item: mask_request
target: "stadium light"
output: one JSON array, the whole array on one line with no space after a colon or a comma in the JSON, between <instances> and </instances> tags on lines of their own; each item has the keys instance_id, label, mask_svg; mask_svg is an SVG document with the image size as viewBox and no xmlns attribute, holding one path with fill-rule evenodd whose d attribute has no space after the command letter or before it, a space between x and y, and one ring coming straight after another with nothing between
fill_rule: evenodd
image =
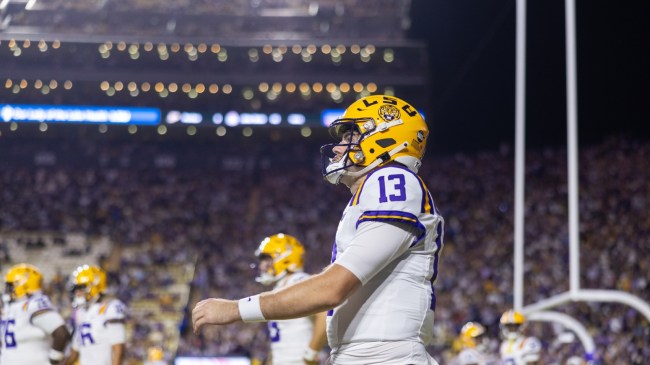
<instances>
[{"instance_id":1,"label":"stadium light","mask_svg":"<svg viewBox=\"0 0 650 365\"><path fill-rule=\"evenodd\" d=\"M26 3L25 8L25 10L31 10L34 6L37 0L30 0Z\"/></svg>"}]
</instances>

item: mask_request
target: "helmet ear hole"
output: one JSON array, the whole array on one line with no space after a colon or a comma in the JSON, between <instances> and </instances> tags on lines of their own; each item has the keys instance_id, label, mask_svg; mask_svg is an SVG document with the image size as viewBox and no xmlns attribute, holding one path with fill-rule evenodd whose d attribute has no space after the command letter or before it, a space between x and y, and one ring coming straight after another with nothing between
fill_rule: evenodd
<instances>
[{"instance_id":1,"label":"helmet ear hole","mask_svg":"<svg viewBox=\"0 0 650 365\"><path fill-rule=\"evenodd\" d=\"M392 138L383 138L385 139L380 139L376 141L376 144L383 148L386 148L395 144L396 144L396 140Z\"/></svg>"}]
</instances>

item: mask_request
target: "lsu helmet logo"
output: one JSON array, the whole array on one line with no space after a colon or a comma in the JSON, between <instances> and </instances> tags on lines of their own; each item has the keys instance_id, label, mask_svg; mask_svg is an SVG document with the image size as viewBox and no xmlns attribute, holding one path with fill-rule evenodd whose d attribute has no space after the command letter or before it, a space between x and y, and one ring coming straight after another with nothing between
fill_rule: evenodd
<instances>
[{"instance_id":1,"label":"lsu helmet logo","mask_svg":"<svg viewBox=\"0 0 650 365\"><path fill-rule=\"evenodd\" d=\"M379 108L378 113L380 118L387 122L392 122L390 121L396 120L400 118L400 111L395 106L391 105L384 105Z\"/></svg>"}]
</instances>

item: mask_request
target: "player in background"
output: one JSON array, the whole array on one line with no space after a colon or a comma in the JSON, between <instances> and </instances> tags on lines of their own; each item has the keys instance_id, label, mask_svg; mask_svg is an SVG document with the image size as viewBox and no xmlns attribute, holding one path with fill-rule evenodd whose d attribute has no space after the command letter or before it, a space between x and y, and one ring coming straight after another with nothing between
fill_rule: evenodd
<instances>
[{"instance_id":1,"label":"player in background","mask_svg":"<svg viewBox=\"0 0 650 365\"><path fill-rule=\"evenodd\" d=\"M290 365L319 364L318 354L326 342L326 311L311 316L286 320L269 321L268 326L271 343L271 365ZM307 273L303 272L305 248L295 237L281 233L265 238L260 244L255 253L259 261L259 275L255 280L264 285L274 285L274 290L296 283L309 277Z\"/></svg>"},{"instance_id":2,"label":"player in background","mask_svg":"<svg viewBox=\"0 0 650 365\"><path fill-rule=\"evenodd\" d=\"M456 361L457 365L497 365L499 362L496 357L490 354L489 340L486 336L485 327L476 322L467 322L462 328L460 334L460 341L462 348Z\"/></svg>"},{"instance_id":3,"label":"player in background","mask_svg":"<svg viewBox=\"0 0 650 365\"><path fill-rule=\"evenodd\" d=\"M19 264L12 267L5 276L6 289L2 297L3 303L0 330L0 341L2 345L0 352L0 364L34 365L53 364L59 364L64 357L64 351L70 337L63 318L53 307L48 297L41 292L43 278L39 269L32 265L26 264Z\"/></svg>"},{"instance_id":4,"label":"player in background","mask_svg":"<svg viewBox=\"0 0 650 365\"><path fill-rule=\"evenodd\" d=\"M66 360L65 365L72 365L78 360L80 365L121 365L124 356L126 337L125 327L126 307L120 300L111 298L104 294L106 287L106 274L100 267L84 265L79 267L72 273L73 289L74 296L73 303L75 310L73 316L73 321L75 328L70 356Z\"/></svg>"},{"instance_id":5,"label":"player in background","mask_svg":"<svg viewBox=\"0 0 650 365\"><path fill-rule=\"evenodd\" d=\"M433 339L433 325L436 300L434 286L439 267L439 256L442 249L444 223L424 182L416 173L421 165L429 130L423 118L413 106L393 96L375 95L357 100L346 109L343 116L332 123L329 130L338 142L321 147L323 162L323 177L332 184L344 183L350 190L353 197L346 204L338 227L332 252L332 264L319 274L280 289L236 301L217 298L206 299L198 303L192 313L194 331L198 333L204 324L224 325L238 321L254 322L302 317L330 309L327 322L328 343L332 349L329 362L336 365L377 364L438 364L427 352L425 347Z\"/></svg>"},{"instance_id":6,"label":"player in background","mask_svg":"<svg viewBox=\"0 0 650 365\"><path fill-rule=\"evenodd\" d=\"M500 350L501 360L503 365L540 365L540 361L541 343L536 337L527 337L523 332L526 320L524 315L517 311L511 309L503 313L500 320L500 327L503 340L500 346Z\"/></svg>"}]
</instances>

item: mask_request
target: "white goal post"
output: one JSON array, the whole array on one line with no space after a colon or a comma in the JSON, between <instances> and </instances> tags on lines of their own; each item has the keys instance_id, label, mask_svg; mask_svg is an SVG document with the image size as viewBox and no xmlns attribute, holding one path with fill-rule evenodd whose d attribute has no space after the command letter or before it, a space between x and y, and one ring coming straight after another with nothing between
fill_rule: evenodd
<instances>
[{"instance_id":1,"label":"white goal post","mask_svg":"<svg viewBox=\"0 0 650 365\"><path fill-rule=\"evenodd\" d=\"M580 288L578 177L577 89L576 41L575 18L575 0L565 0L567 120L568 172L569 254L570 288L568 292L562 293L527 306L523 305L524 282L524 212L525 162L525 110L526 48L526 0L517 0L516 25L516 81L515 104L515 178L514 231L514 281L513 286L514 308L528 315L531 320L550 321L562 324L576 333L585 347L586 357L593 355L593 340L581 324L571 317L557 312L542 312L568 302L612 302L625 304L637 310L650 321L650 305L640 298L626 292L614 290L589 290Z\"/></svg>"}]
</instances>

